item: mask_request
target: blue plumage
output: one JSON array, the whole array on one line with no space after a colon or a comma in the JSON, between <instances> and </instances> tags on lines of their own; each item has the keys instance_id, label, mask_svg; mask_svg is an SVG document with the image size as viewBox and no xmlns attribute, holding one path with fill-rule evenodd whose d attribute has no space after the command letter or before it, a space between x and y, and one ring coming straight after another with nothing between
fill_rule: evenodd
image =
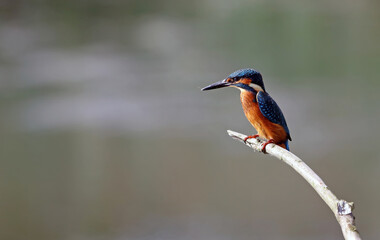
<instances>
[{"instance_id":1,"label":"blue plumage","mask_svg":"<svg viewBox=\"0 0 380 240\"><path fill-rule=\"evenodd\" d=\"M248 68L246 69L241 69L234 72L229 75L228 78L239 78L246 77L248 78L253 76L257 74L261 74L259 72L253 69Z\"/></svg>"},{"instance_id":2,"label":"blue plumage","mask_svg":"<svg viewBox=\"0 0 380 240\"><path fill-rule=\"evenodd\" d=\"M248 85L241 83L236 83L238 84L234 84L234 86L238 87L251 92L255 94L258 92L253 88ZM254 99L254 103L256 100L257 99Z\"/></svg>"},{"instance_id":3,"label":"blue plumage","mask_svg":"<svg viewBox=\"0 0 380 240\"><path fill-rule=\"evenodd\" d=\"M270 96L268 93L261 91L259 92L258 92L256 96L260 111L267 119L273 123L281 125L283 127L287 134L288 139L291 140L290 133L284 116L281 110L277 104Z\"/></svg>"}]
</instances>

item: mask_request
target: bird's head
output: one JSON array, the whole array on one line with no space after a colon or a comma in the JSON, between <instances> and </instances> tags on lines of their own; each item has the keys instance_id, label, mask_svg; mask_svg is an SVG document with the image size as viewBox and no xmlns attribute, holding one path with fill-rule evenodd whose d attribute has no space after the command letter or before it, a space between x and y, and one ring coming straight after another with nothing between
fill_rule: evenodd
<instances>
[{"instance_id":1,"label":"bird's head","mask_svg":"<svg viewBox=\"0 0 380 240\"><path fill-rule=\"evenodd\" d=\"M238 88L242 90L254 91L258 92L261 91L265 92L265 89L261 74L257 71L253 69L247 68L248 69L244 69L238 70L232 73L226 78L222 80L212 84L202 89L202 91L210 90L225 87L233 87Z\"/></svg>"}]
</instances>

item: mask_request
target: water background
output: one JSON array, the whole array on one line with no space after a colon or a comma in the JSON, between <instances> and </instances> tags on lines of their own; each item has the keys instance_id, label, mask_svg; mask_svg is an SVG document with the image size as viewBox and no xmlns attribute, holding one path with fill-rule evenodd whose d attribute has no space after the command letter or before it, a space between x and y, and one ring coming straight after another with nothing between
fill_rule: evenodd
<instances>
[{"instance_id":1,"label":"water background","mask_svg":"<svg viewBox=\"0 0 380 240\"><path fill-rule=\"evenodd\" d=\"M163 0L159 1L43 0L37 1L7 0L0 3L0 239L9 240L64 240L107 239L113 240L248 239L342 239L339 227L331 212L307 183L286 165L268 156L255 152L228 137L225 130L230 129L248 134L255 132L243 115L237 89L223 89L207 92L200 92L201 87L222 79L239 68L252 67L263 73L266 89L282 108L292 135L291 150L306 161L326 182L338 197L355 202L358 227L364 239L379 238L380 158L378 147L380 112L380 14L378 1L267 1Z\"/></svg>"}]
</instances>

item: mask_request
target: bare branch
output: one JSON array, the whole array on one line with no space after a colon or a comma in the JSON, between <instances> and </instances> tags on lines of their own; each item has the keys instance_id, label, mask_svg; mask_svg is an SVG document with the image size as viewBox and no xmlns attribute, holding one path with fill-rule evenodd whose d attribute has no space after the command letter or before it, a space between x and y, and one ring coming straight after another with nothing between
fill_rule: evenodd
<instances>
[{"instance_id":1,"label":"bare branch","mask_svg":"<svg viewBox=\"0 0 380 240\"><path fill-rule=\"evenodd\" d=\"M331 191L323 181L313 170L294 154L274 144L268 144L266 147L266 152L271 155L281 160L293 168L297 172L311 185L332 211L341 227L345 240L357 240L361 238L355 225L355 218L352 213L354 206L352 202L350 203L344 200L339 200ZM257 151L261 151L262 147L265 142L259 139L253 139L248 139L245 144ZM229 130L228 133L234 139L244 143L244 139L248 136Z\"/></svg>"}]
</instances>

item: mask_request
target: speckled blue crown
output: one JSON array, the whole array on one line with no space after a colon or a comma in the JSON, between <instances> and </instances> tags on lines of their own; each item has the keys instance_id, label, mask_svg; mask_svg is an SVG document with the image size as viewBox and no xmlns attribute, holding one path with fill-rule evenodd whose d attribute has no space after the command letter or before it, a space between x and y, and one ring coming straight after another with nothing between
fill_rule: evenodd
<instances>
[{"instance_id":1,"label":"speckled blue crown","mask_svg":"<svg viewBox=\"0 0 380 240\"><path fill-rule=\"evenodd\" d=\"M259 75L261 74L257 71L253 69L248 68L246 69L241 69L236 71L232 73L227 77L232 78L242 78L244 77L249 78L253 76L258 74Z\"/></svg>"}]
</instances>

